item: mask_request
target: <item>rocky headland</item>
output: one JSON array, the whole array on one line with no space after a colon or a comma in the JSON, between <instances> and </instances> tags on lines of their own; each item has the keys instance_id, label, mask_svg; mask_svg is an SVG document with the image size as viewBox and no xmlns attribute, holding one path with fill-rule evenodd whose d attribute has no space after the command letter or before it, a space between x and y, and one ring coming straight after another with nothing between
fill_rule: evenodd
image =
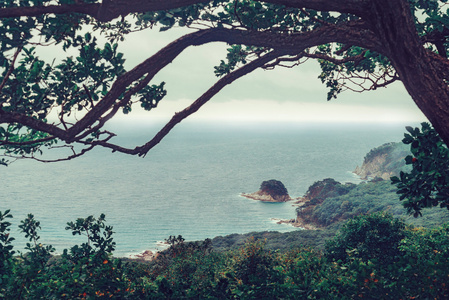
<instances>
[{"instance_id":1,"label":"rocky headland","mask_svg":"<svg viewBox=\"0 0 449 300\"><path fill-rule=\"evenodd\" d=\"M304 196L298 199L295 203L297 207L296 211L297 215L295 219L285 220L278 221L278 223L290 224L293 226L311 230L317 229L324 226L314 219L312 213L315 208L323 203L327 198L340 196L348 193L356 185L351 183L342 184L332 178L328 178L323 180L315 182L314 184L310 186Z\"/></svg>"},{"instance_id":2,"label":"rocky headland","mask_svg":"<svg viewBox=\"0 0 449 300\"><path fill-rule=\"evenodd\" d=\"M363 163L361 167L357 166L353 172L359 176L364 180L372 179L378 177L388 181L393 176L397 176L401 170L405 167L405 163L404 158L410 154L409 146L402 143L387 143L383 145L373 149L365 156Z\"/></svg>"},{"instance_id":3,"label":"rocky headland","mask_svg":"<svg viewBox=\"0 0 449 300\"><path fill-rule=\"evenodd\" d=\"M241 196L251 199L266 202L286 202L292 200L292 199L289 195L287 190L282 182L277 180L271 179L273 180L263 181L258 191L253 193L242 193Z\"/></svg>"},{"instance_id":4,"label":"rocky headland","mask_svg":"<svg viewBox=\"0 0 449 300\"><path fill-rule=\"evenodd\" d=\"M341 183L331 178L318 181L309 187L305 195L295 202L297 206L296 213L296 218L288 220L281 220L277 223L283 223L306 229L314 229L323 228L336 223L345 219L350 215L352 216L352 206L356 205L350 201L342 201L338 199L349 198L353 197L346 194L350 193L354 193L356 198L360 199L362 195L358 195L358 190L369 189L376 189L375 183L380 181L389 180L391 176L397 176L401 170L407 171L404 158L410 154L409 146L402 143L388 143L371 150L365 157L361 167L358 166L354 172L364 180L370 180L369 184L365 187L350 183ZM334 208L330 209L334 211L323 214L323 210L327 209L331 202ZM389 184L382 184L386 193L391 192ZM322 216L329 215L326 217Z\"/></svg>"}]
</instances>

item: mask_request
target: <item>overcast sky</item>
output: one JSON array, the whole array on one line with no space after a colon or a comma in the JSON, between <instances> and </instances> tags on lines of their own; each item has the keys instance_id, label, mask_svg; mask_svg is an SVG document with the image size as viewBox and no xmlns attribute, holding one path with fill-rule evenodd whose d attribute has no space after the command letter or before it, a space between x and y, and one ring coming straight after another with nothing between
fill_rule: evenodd
<instances>
[{"instance_id":1,"label":"overcast sky","mask_svg":"<svg viewBox=\"0 0 449 300\"><path fill-rule=\"evenodd\" d=\"M270 71L256 70L225 88L188 120L193 121L203 120L236 121L327 122L386 122L413 123L427 121L400 83L375 91L361 93L345 92L333 101L326 101L327 89L318 78L320 71L317 61L310 61L293 69L279 68ZM168 93L155 111L145 112L136 106L128 116L122 115L117 116L119 120L136 121L168 121L175 112L182 110L208 89L218 78L214 76L214 66L218 65L221 59L225 58L227 45L223 43L216 43L189 48L157 75L152 84L158 84L165 80ZM154 29L128 35L124 43L120 44L119 51L125 54L127 71L144 60L181 35L187 32L183 29L175 29L164 32Z\"/></svg>"}]
</instances>

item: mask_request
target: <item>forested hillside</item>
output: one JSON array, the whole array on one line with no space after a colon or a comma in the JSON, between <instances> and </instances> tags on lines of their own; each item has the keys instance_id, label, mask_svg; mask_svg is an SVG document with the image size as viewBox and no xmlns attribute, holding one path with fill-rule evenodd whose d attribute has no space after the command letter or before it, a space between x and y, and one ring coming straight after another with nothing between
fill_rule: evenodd
<instances>
[{"instance_id":1,"label":"forested hillside","mask_svg":"<svg viewBox=\"0 0 449 300\"><path fill-rule=\"evenodd\" d=\"M441 225L449 220L449 211L444 209L428 209L422 217L416 218L408 214L399 198L396 186L392 185L390 180L385 180L381 177L399 175L399 171L411 169L405 164L404 157L410 153L409 146L402 143L387 143L369 151L364 158L362 167L357 167L355 172L365 178L372 178L359 184L341 183L331 178L320 180L311 185L298 204L295 218L286 222L301 228L311 228L315 230L300 230L286 233L272 232L256 232L245 234L235 234L223 237L217 237L212 240L214 248L220 250L236 248L242 245L251 236L266 240L266 247L270 249L289 249L299 246L308 246L323 248L326 240L334 237L338 229L348 220L360 215L364 215L376 212L386 212L397 218L401 218L408 224L430 228Z\"/></svg>"}]
</instances>

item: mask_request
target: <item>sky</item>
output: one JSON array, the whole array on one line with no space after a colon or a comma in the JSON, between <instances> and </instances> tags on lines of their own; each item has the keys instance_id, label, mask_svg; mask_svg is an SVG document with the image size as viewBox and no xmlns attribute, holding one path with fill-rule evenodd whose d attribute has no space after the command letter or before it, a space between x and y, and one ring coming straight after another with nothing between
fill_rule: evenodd
<instances>
[{"instance_id":1,"label":"sky","mask_svg":"<svg viewBox=\"0 0 449 300\"><path fill-rule=\"evenodd\" d=\"M400 82L378 90L362 93L344 92L336 99L327 102L327 89L318 78L321 69L316 61L309 61L293 69L281 68L267 71L257 70L243 77L226 87L189 119L193 121L250 121L291 122L352 122L411 123L422 122L427 120L417 107ZM226 43L214 43L189 48L156 76L153 82L157 84L165 80L168 94L159 104L158 108L150 113L135 108L130 115L117 117L121 120L143 121L160 120L168 120L174 113L185 108L219 79L213 75L213 67L226 57ZM184 29L174 29L163 33L154 28L152 31L139 32L129 35L119 49L125 53L127 69L131 68L186 32Z\"/></svg>"},{"instance_id":2,"label":"sky","mask_svg":"<svg viewBox=\"0 0 449 300\"><path fill-rule=\"evenodd\" d=\"M312 60L292 69L278 67L273 70L257 70L239 79L221 91L196 113L188 118L189 122L199 121L244 122L299 122L312 123L316 122L375 123L399 123L404 124L422 122L427 120L414 103L400 82L375 91L356 93L348 91L339 95L337 99L327 101L327 88L318 78L320 71L318 63ZM136 122L167 122L173 114L188 106L218 80L213 72L216 65L225 58L228 45L224 43L212 43L206 45L191 47L187 49L155 77L151 84L158 84L165 80L168 93L155 110L147 112L135 105L129 115L120 114L115 117L115 121L131 123ZM188 32L184 29L176 28L162 33L156 29L129 34L124 42L120 44L119 51L125 54L126 62L125 67L129 70L177 38ZM54 53L48 52L42 55L54 55ZM100 39L98 44L105 42Z\"/></svg>"}]
</instances>

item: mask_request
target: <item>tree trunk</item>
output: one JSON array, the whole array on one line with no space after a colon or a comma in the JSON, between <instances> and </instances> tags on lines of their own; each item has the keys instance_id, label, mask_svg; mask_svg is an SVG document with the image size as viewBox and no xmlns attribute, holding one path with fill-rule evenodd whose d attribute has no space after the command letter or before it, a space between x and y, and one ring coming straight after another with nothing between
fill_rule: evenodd
<instances>
[{"instance_id":1,"label":"tree trunk","mask_svg":"<svg viewBox=\"0 0 449 300\"><path fill-rule=\"evenodd\" d=\"M375 0L372 1L367 20L371 23L371 28L380 39L384 45L386 53L397 72L406 89L418 107L424 114L432 124L447 145L449 145L449 89L446 81L440 69L435 68L436 64L441 67L442 62L434 63L438 58L434 54L423 47L416 30L414 21L407 0Z\"/></svg>"}]
</instances>

